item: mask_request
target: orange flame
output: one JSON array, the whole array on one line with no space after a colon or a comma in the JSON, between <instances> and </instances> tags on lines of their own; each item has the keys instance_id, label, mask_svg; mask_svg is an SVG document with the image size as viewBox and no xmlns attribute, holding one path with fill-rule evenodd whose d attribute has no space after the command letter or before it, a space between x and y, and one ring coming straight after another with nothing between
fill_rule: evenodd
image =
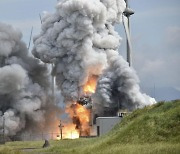
<instances>
[{"instance_id":1,"label":"orange flame","mask_svg":"<svg viewBox=\"0 0 180 154\"><path fill-rule=\"evenodd\" d=\"M89 110L88 110L83 106L77 103L72 104L70 107L69 106L66 110L67 114L68 112L70 116L73 120L74 129L78 131L79 135L80 136L89 135L90 131L89 120L90 122L90 114Z\"/></svg>"},{"instance_id":2,"label":"orange flame","mask_svg":"<svg viewBox=\"0 0 180 154\"><path fill-rule=\"evenodd\" d=\"M66 124L63 129L63 136L62 134L63 138L70 139L74 139L79 138L79 132L76 128L75 130L75 125L73 124Z\"/></svg>"},{"instance_id":3,"label":"orange flame","mask_svg":"<svg viewBox=\"0 0 180 154\"><path fill-rule=\"evenodd\" d=\"M83 88L84 93L95 93L97 82L97 77L94 77L94 76L90 78Z\"/></svg>"},{"instance_id":4,"label":"orange flame","mask_svg":"<svg viewBox=\"0 0 180 154\"><path fill-rule=\"evenodd\" d=\"M86 136L90 135L90 124L89 126L90 118L90 111L83 106L77 103L74 103L72 104L66 108L66 111L69 115L72 120L72 123L70 124L64 124L62 137L65 138L72 139L79 138L79 136ZM90 77L86 84L83 86L83 90L84 94L90 94L95 93L97 82L97 77L95 76L91 76L93 77ZM57 139L60 139L60 136L58 136Z\"/></svg>"}]
</instances>

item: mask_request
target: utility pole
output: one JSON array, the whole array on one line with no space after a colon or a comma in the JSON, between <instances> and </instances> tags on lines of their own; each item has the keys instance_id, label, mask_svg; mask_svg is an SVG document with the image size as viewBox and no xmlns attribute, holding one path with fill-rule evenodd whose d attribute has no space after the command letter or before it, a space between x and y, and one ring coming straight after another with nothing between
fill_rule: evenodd
<instances>
[{"instance_id":1,"label":"utility pole","mask_svg":"<svg viewBox=\"0 0 180 154\"><path fill-rule=\"evenodd\" d=\"M64 127L61 122L61 119L60 121L60 125L58 126L60 130L60 135L62 141L62 128Z\"/></svg>"},{"instance_id":2,"label":"utility pole","mask_svg":"<svg viewBox=\"0 0 180 154\"><path fill-rule=\"evenodd\" d=\"M126 4L126 8L124 12L123 11L125 17L126 15L128 24L128 26L127 24L128 28L128 32L125 33L129 33L130 36L130 16L134 14L134 11L133 10L129 8L129 5L128 0L125 0ZM127 61L129 64L130 67L132 64L132 54L131 51L132 53L131 49L130 42L129 43L130 39L129 41L127 36Z\"/></svg>"},{"instance_id":3,"label":"utility pole","mask_svg":"<svg viewBox=\"0 0 180 154\"><path fill-rule=\"evenodd\" d=\"M51 77L52 81L52 101L54 105L56 105L55 102L55 78L53 70L54 70L55 65L52 61L51 65L52 69L51 74L52 79Z\"/></svg>"},{"instance_id":4,"label":"utility pole","mask_svg":"<svg viewBox=\"0 0 180 154\"><path fill-rule=\"evenodd\" d=\"M5 117L3 115L3 143L5 143Z\"/></svg>"}]
</instances>

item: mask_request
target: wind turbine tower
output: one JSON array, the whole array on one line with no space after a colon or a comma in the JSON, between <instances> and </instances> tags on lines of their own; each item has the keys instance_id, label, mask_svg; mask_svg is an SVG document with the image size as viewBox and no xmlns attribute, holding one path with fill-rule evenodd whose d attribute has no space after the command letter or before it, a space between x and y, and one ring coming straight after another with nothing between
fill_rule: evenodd
<instances>
[{"instance_id":1,"label":"wind turbine tower","mask_svg":"<svg viewBox=\"0 0 180 154\"><path fill-rule=\"evenodd\" d=\"M129 8L129 5L128 0L125 0L126 4L126 8L123 14L123 22L125 30L127 41L127 61L129 64L129 66L132 66L132 47L131 43L130 30L130 16L134 14L134 11L133 10Z\"/></svg>"}]
</instances>

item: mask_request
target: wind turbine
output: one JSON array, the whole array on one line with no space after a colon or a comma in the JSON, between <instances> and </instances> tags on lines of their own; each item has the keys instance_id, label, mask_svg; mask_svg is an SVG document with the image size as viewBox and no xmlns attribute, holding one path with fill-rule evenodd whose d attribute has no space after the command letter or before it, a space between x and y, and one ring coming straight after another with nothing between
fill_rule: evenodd
<instances>
[{"instance_id":1,"label":"wind turbine","mask_svg":"<svg viewBox=\"0 0 180 154\"><path fill-rule=\"evenodd\" d=\"M134 11L133 10L129 8L128 0L125 0L126 4L126 8L124 12L123 13L123 23L126 35L127 41L127 61L129 64L129 66L132 66L132 47L130 33L130 16L134 14Z\"/></svg>"}]
</instances>

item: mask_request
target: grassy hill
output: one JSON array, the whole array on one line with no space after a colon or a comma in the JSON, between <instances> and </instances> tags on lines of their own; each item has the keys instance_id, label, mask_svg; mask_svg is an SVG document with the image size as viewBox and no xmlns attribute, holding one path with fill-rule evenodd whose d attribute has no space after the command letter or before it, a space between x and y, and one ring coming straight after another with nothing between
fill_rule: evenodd
<instances>
[{"instance_id":1,"label":"grassy hill","mask_svg":"<svg viewBox=\"0 0 180 154\"><path fill-rule=\"evenodd\" d=\"M120 123L108 134L109 142L130 143L144 143L165 142L169 142L176 143L180 142L180 100L175 100L177 101L167 102L160 102L154 105L146 107L142 109L138 109L128 116Z\"/></svg>"},{"instance_id":2,"label":"grassy hill","mask_svg":"<svg viewBox=\"0 0 180 154\"><path fill-rule=\"evenodd\" d=\"M121 123L117 124L112 131L102 137L89 139L64 140L60 141L50 141L51 147L42 150L43 141L35 142L12 142L8 143L4 146L0 146L0 154L11 153L46 153L75 154L131 154L167 154L180 154L180 100L175 101L167 102L161 102L151 106L148 106L142 109L138 109L123 119Z\"/></svg>"}]
</instances>

